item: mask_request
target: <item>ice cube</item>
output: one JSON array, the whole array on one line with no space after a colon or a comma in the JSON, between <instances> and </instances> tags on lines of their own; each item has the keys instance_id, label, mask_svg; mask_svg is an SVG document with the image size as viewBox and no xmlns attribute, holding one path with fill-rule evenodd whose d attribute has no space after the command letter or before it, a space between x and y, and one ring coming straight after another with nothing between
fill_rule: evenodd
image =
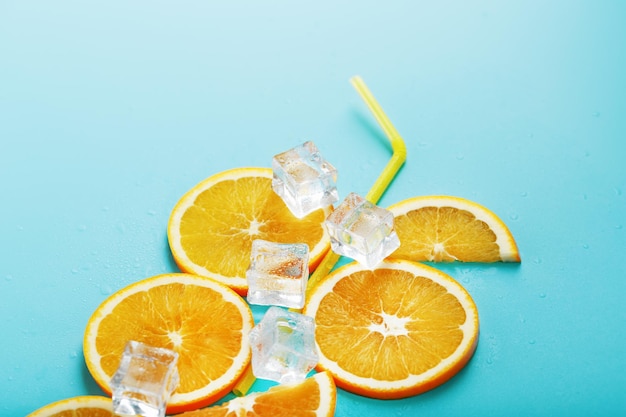
<instances>
[{"instance_id":1,"label":"ice cube","mask_svg":"<svg viewBox=\"0 0 626 417\"><path fill-rule=\"evenodd\" d=\"M317 209L327 207L339 200L336 186L337 176L337 170L323 158L315 144L310 140L301 145L274 156L272 163L273 173L272 188L283 200L296 217L301 218Z\"/></svg>"},{"instance_id":2,"label":"ice cube","mask_svg":"<svg viewBox=\"0 0 626 417\"><path fill-rule=\"evenodd\" d=\"M355 193L350 193L344 200L328 217L325 222L331 241L331 249L338 254L352 258L367 268L372 269L400 246L400 241L394 229L394 217L390 211L377 206Z\"/></svg>"},{"instance_id":3,"label":"ice cube","mask_svg":"<svg viewBox=\"0 0 626 417\"><path fill-rule=\"evenodd\" d=\"M167 402L179 381L177 366L178 354L168 349L154 347L135 341L129 341L124 349L119 367L110 382L112 393L113 410L116 414L133 416L137 415L147 417L164 417Z\"/></svg>"},{"instance_id":4,"label":"ice cube","mask_svg":"<svg viewBox=\"0 0 626 417\"><path fill-rule=\"evenodd\" d=\"M255 377L283 383L299 382L305 379L308 373L317 365L318 359L314 337L314 321L311 317L276 306L272 306L267 311L263 318L250 332L250 339L252 350L252 370Z\"/></svg>"},{"instance_id":5,"label":"ice cube","mask_svg":"<svg viewBox=\"0 0 626 417\"><path fill-rule=\"evenodd\" d=\"M247 300L250 304L282 306L292 308L303 308L309 271L308 267L309 255L308 245L301 243L288 244L271 242L261 239L257 239L252 242L251 262L246 274L248 286Z\"/></svg>"}]
</instances>

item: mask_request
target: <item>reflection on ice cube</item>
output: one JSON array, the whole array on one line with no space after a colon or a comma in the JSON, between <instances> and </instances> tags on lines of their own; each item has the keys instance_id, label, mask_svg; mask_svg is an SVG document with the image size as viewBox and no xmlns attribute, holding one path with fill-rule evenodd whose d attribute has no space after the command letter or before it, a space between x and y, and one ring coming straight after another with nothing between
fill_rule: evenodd
<instances>
[{"instance_id":1,"label":"reflection on ice cube","mask_svg":"<svg viewBox=\"0 0 626 417\"><path fill-rule=\"evenodd\" d=\"M272 188L283 200L296 217L301 218L317 209L327 207L331 205L338 200L338 192L336 187L337 175L336 169L323 158L313 141L308 141L303 144L287 151L274 156L272 163L273 175Z\"/></svg>"},{"instance_id":2,"label":"reflection on ice cube","mask_svg":"<svg viewBox=\"0 0 626 417\"><path fill-rule=\"evenodd\" d=\"M332 250L338 254L352 258L367 268L372 269L400 246L399 238L393 228L394 221L393 214L388 210L379 207L366 200L355 193L350 193L338 207L326 218L325 224L330 236Z\"/></svg>"},{"instance_id":3,"label":"reflection on ice cube","mask_svg":"<svg viewBox=\"0 0 626 417\"><path fill-rule=\"evenodd\" d=\"M256 378L271 380L281 383L299 382L305 379L308 373L317 365L318 359L314 337L314 322L313 318L272 305L267 311L263 318L250 332L250 339L252 350L252 371Z\"/></svg>"},{"instance_id":4,"label":"reflection on ice cube","mask_svg":"<svg viewBox=\"0 0 626 417\"><path fill-rule=\"evenodd\" d=\"M135 341L129 341L124 350L119 367L110 382L112 393L113 409L116 414L121 415L152 417L164 417L167 401L179 382L177 367L178 353L167 349L154 347Z\"/></svg>"},{"instance_id":5,"label":"reflection on ice cube","mask_svg":"<svg viewBox=\"0 0 626 417\"><path fill-rule=\"evenodd\" d=\"M302 243L289 244L285 243L276 243L258 239L252 242L251 262L246 274L248 285L247 299L250 304L269 305L275 305L293 308L303 308L309 271L308 267L309 255L309 249L307 245Z\"/></svg>"}]
</instances>

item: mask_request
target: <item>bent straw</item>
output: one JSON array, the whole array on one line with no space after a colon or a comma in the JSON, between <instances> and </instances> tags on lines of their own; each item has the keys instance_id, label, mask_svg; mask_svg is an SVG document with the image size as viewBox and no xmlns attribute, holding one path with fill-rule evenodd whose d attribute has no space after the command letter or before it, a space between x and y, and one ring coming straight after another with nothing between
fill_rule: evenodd
<instances>
[{"instance_id":1,"label":"bent straw","mask_svg":"<svg viewBox=\"0 0 626 417\"><path fill-rule=\"evenodd\" d=\"M387 164L367 194L365 198L374 204L376 204L401 167L404 163L406 159L406 148L405 143L384 112L360 76L354 76L349 80L365 102L390 141L392 149L392 156ZM341 256L330 250L329 250L314 272L309 278L306 291L307 297L310 292L333 268ZM249 364L244 373L231 392L237 396L244 396L248 391L256 379Z\"/></svg>"},{"instance_id":2,"label":"bent straw","mask_svg":"<svg viewBox=\"0 0 626 417\"><path fill-rule=\"evenodd\" d=\"M404 163L406 159L406 147L404 141L390 121L360 76L355 76L349 80L367 105L377 121L390 141L393 155L367 194L365 198L372 203L376 204L401 167ZM307 286L307 294L331 271L341 256L330 250L329 250L314 272L309 278Z\"/></svg>"}]
</instances>

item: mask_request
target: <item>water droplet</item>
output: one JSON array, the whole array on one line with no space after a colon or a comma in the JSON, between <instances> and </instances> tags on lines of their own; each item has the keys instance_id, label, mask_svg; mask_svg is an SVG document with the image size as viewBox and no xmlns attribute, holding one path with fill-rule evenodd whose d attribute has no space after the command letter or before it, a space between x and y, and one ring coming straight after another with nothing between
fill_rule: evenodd
<instances>
[{"instance_id":1,"label":"water droplet","mask_svg":"<svg viewBox=\"0 0 626 417\"><path fill-rule=\"evenodd\" d=\"M156 215L156 211L152 210L150 210L146 213L151 216L155 216Z\"/></svg>"},{"instance_id":2,"label":"water droplet","mask_svg":"<svg viewBox=\"0 0 626 417\"><path fill-rule=\"evenodd\" d=\"M615 188L614 190L616 195L621 196L622 194L622 190L619 188Z\"/></svg>"},{"instance_id":3,"label":"water droplet","mask_svg":"<svg viewBox=\"0 0 626 417\"><path fill-rule=\"evenodd\" d=\"M71 351L69 355L70 359L76 359L78 356L78 352L76 351Z\"/></svg>"},{"instance_id":4,"label":"water droplet","mask_svg":"<svg viewBox=\"0 0 626 417\"><path fill-rule=\"evenodd\" d=\"M513 214L509 214L511 215L509 216L511 220L515 220L514 221L519 219L519 215L516 213L511 213Z\"/></svg>"},{"instance_id":5,"label":"water droplet","mask_svg":"<svg viewBox=\"0 0 626 417\"><path fill-rule=\"evenodd\" d=\"M7 281L8 282L13 280L13 276L9 274L10 275L6 275L5 277L5 281Z\"/></svg>"},{"instance_id":6,"label":"water droplet","mask_svg":"<svg viewBox=\"0 0 626 417\"><path fill-rule=\"evenodd\" d=\"M528 193L524 191L525 192L521 192L520 195L522 197L527 197L528 195Z\"/></svg>"},{"instance_id":7,"label":"water droplet","mask_svg":"<svg viewBox=\"0 0 626 417\"><path fill-rule=\"evenodd\" d=\"M464 159L464 155L462 154L457 154L456 157L457 160L462 160Z\"/></svg>"},{"instance_id":8,"label":"water droplet","mask_svg":"<svg viewBox=\"0 0 626 417\"><path fill-rule=\"evenodd\" d=\"M542 259L537 257L538 258L536 258L532 261L536 264L540 264L542 263Z\"/></svg>"},{"instance_id":9,"label":"water droplet","mask_svg":"<svg viewBox=\"0 0 626 417\"><path fill-rule=\"evenodd\" d=\"M100 285L100 293L103 295L108 295L112 294L113 290L110 286L106 285L102 285L101 287Z\"/></svg>"},{"instance_id":10,"label":"water droplet","mask_svg":"<svg viewBox=\"0 0 626 417\"><path fill-rule=\"evenodd\" d=\"M623 227L623 225L619 224L615 226L615 229L621 230Z\"/></svg>"},{"instance_id":11,"label":"water droplet","mask_svg":"<svg viewBox=\"0 0 626 417\"><path fill-rule=\"evenodd\" d=\"M488 357L486 360L486 363L490 365L493 364L493 359L492 357Z\"/></svg>"},{"instance_id":12,"label":"water droplet","mask_svg":"<svg viewBox=\"0 0 626 417\"><path fill-rule=\"evenodd\" d=\"M597 112L597 111L593 113L593 117L597 118L600 117L601 113L600 115L600 112Z\"/></svg>"},{"instance_id":13,"label":"water droplet","mask_svg":"<svg viewBox=\"0 0 626 417\"><path fill-rule=\"evenodd\" d=\"M542 292L542 293L539 294L539 297L543 299L544 298L546 298L547 294Z\"/></svg>"},{"instance_id":14,"label":"water droplet","mask_svg":"<svg viewBox=\"0 0 626 417\"><path fill-rule=\"evenodd\" d=\"M583 249L589 249L589 245L588 244L584 244L582 245Z\"/></svg>"},{"instance_id":15,"label":"water droplet","mask_svg":"<svg viewBox=\"0 0 626 417\"><path fill-rule=\"evenodd\" d=\"M528 343L531 345L533 345L537 342L533 339L530 339Z\"/></svg>"},{"instance_id":16,"label":"water droplet","mask_svg":"<svg viewBox=\"0 0 626 417\"><path fill-rule=\"evenodd\" d=\"M75 268L74 267L71 271L72 274L77 274L78 272L79 271Z\"/></svg>"},{"instance_id":17,"label":"water droplet","mask_svg":"<svg viewBox=\"0 0 626 417\"><path fill-rule=\"evenodd\" d=\"M103 212L107 212L111 209L107 206L103 206L102 209Z\"/></svg>"},{"instance_id":18,"label":"water droplet","mask_svg":"<svg viewBox=\"0 0 626 417\"><path fill-rule=\"evenodd\" d=\"M83 224L84 225L79 225L77 228L78 231L83 232L87 230L87 226Z\"/></svg>"}]
</instances>

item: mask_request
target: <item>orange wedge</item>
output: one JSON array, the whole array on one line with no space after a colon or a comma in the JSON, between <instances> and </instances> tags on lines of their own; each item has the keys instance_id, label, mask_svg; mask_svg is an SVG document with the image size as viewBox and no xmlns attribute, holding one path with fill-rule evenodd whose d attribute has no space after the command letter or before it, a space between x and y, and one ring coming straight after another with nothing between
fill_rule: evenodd
<instances>
[{"instance_id":1,"label":"orange wedge","mask_svg":"<svg viewBox=\"0 0 626 417\"><path fill-rule=\"evenodd\" d=\"M254 417L330 417L334 415L336 400L336 389L334 381L327 372L317 373L300 383L274 386L264 393L253 393L243 397L238 397L222 405L182 414L181 417L237 417L241 416Z\"/></svg>"},{"instance_id":2,"label":"orange wedge","mask_svg":"<svg viewBox=\"0 0 626 417\"><path fill-rule=\"evenodd\" d=\"M322 223L332 208L318 210L300 219L293 215L283 201L272 189L272 168L234 168L214 175L199 183L185 194L174 207L168 223L168 239L174 259L182 271L209 277L227 285L243 296L247 293L246 271L250 263L251 245L253 240L260 239L278 243L306 243L309 247L309 269L313 270L330 247L330 240Z\"/></svg>"},{"instance_id":3,"label":"orange wedge","mask_svg":"<svg viewBox=\"0 0 626 417\"><path fill-rule=\"evenodd\" d=\"M453 261L476 262L520 262L520 257L516 243L510 231L501 219L488 209L472 201L457 197L445 196L426 196L410 198L393 205L388 209L395 215L394 227L402 244L390 257L418 261L427 261L440 262Z\"/></svg>"},{"instance_id":4,"label":"orange wedge","mask_svg":"<svg viewBox=\"0 0 626 417\"><path fill-rule=\"evenodd\" d=\"M167 411L173 413L196 409L211 404L231 390L249 363L251 354L247 335L254 325L251 311L245 300L229 288L211 279L189 274L164 274L137 282L114 293L99 306L88 321L85 333L83 347L87 367L97 383L107 394L111 394L109 382L119 365L123 349L130 339L152 346L174 350L179 354L178 367L180 382L169 401Z\"/></svg>"},{"instance_id":5,"label":"orange wedge","mask_svg":"<svg viewBox=\"0 0 626 417\"><path fill-rule=\"evenodd\" d=\"M303 313L315 318L315 337L320 359L317 370L326 370L332 374L338 386L356 394L379 399L402 398L424 392L438 386L448 380L464 367L474 353L477 344L479 327L477 309L470 295L451 277L427 265L404 260L385 260L373 270L367 270L354 261L335 270L313 289Z\"/></svg>"},{"instance_id":6,"label":"orange wedge","mask_svg":"<svg viewBox=\"0 0 626 417\"><path fill-rule=\"evenodd\" d=\"M27 417L116 417L113 411L111 398L99 396L81 396L67 399L66 399L49 404L27 415Z\"/></svg>"}]
</instances>

